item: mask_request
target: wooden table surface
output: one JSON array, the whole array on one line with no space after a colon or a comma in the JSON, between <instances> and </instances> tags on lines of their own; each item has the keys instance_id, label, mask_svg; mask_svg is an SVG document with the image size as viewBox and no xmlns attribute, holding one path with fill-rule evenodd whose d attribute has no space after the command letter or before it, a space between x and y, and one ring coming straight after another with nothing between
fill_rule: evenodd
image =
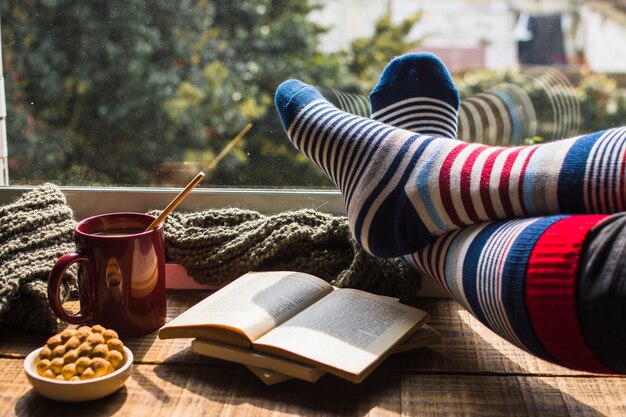
<instances>
[{"instance_id":1,"label":"wooden table surface","mask_svg":"<svg viewBox=\"0 0 626 417\"><path fill-rule=\"evenodd\" d=\"M160 340L155 334L123 340L135 355L134 369L125 387L108 397L85 403L60 403L43 398L31 388L22 368L24 356L45 342L45 336L3 331L0 337L0 416L130 416L134 417L183 416L283 416L287 415L320 416L456 416L626 416L626 377L595 375L571 371L545 362L523 352L492 333L454 302L446 299L420 299L416 305L432 313L430 324L443 334L443 344L390 357L362 383L357 385L326 375L315 384L294 380L267 387L243 366L194 355L190 349L190 339ZM201 291L176 291L168 294L168 316L173 318L208 294Z\"/></svg>"}]
</instances>

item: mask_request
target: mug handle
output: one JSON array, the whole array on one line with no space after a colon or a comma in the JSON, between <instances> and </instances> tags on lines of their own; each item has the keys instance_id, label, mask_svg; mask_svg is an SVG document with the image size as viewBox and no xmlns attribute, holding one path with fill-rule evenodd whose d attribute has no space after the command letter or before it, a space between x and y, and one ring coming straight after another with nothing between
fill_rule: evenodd
<instances>
[{"instance_id":1,"label":"mug handle","mask_svg":"<svg viewBox=\"0 0 626 417\"><path fill-rule=\"evenodd\" d=\"M62 305L60 298L60 292L62 280L66 271L70 265L77 262L84 263L88 261L87 257L78 253L72 252L61 256L56 262L49 275L48 290L48 298L50 306L54 313L62 320L71 324L81 324L90 321L93 317L93 312L89 311L87 307L81 304L80 311L73 315L69 315Z\"/></svg>"}]
</instances>

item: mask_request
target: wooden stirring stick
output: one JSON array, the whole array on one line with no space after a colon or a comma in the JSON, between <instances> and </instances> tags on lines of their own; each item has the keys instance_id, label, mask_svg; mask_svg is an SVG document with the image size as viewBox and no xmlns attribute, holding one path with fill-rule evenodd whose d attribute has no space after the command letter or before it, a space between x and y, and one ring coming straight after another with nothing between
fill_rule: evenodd
<instances>
[{"instance_id":1,"label":"wooden stirring stick","mask_svg":"<svg viewBox=\"0 0 626 417\"><path fill-rule=\"evenodd\" d=\"M193 180L177 195L154 221L147 227L145 231L149 231L158 227L164 220L175 208L204 177L206 175L202 172L199 172Z\"/></svg>"}]
</instances>

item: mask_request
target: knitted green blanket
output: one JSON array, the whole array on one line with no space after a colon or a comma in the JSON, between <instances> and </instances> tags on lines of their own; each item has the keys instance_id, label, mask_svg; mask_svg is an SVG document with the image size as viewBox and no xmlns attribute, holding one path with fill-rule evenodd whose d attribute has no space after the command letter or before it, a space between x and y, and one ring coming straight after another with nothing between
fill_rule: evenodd
<instances>
[{"instance_id":1,"label":"knitted green blanket","mask_svg":"<svg viewBox=\"0 0 626 417\"><path fill-rule=\"evenodd\" d=\"M380 259L365 253L352 238L346 217L328 215L314 210L289 211L268 215L248 210L229 208L194 212L173 212L165 221L165 248L168 261L181 264L196 281L206 284L221 285L251 270L296 270L316 275L339 287L357 288L380 294L404 298L414 297L421 285L421 277L400 258ZM75 223L72 212L60 190L55 185L47 184L26 193L13 203L0 208L0 327L14 326L35 331L55 332L61 324L49 308L47 297L47 282L49 273L56 260L63 254L75 250L73 231ZM69 276L64 294L68 294L67 288L75 283L75 277Z\"/></svg>"},{"instance_id":2,"label":"knitted green blanket","mask_svg":"<svg viewBox=\"0 0 626 417\"><path fill-rule=\"evenodd\" d=\"M74 250L73 235L74 220L72 210L68 207L64 196L57 187L48 184L26 193L13 203L0 207L0 327L14 327L43 332L55 332L60 323L49 307L47 295L47 285L49 272L57 259L65 253ZM68 291L66 286L61 296L66 297ZM69 277L68 286L74 283L73 277Z\"/></svg>"},{"instance_id":3,"label":"knitted green blanket","mask_svg":"<svg viewBox=\"0 0 626 417\"><path fill-rule=\"evenodd\" d=\"M189 274L200 283L218 285L229 281L251 270L294 270L313 274L339 287L350 287L404 299L414 297L421 284L421 276L401 258L385 259L373 257L360 248L352 237L346 217L330 215L313 210L288 211L270 215L264 215L255 211L229 208L186 213L175 212L169 215L165 223L166 256L170 260L185 266Z\"/></svg>"}]
</instances>

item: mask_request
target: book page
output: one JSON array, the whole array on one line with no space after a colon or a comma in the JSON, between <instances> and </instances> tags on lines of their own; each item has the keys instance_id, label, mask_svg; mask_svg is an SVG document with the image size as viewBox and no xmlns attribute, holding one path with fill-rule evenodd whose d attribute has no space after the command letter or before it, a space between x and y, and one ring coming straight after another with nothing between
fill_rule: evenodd
<instances>
[{"instance_id":1,"label":"book page","mask_svg":"<svg viewBox=\"0 0 626 417\"><path fill-rule=\"evenodd\" d=\"M429 315L424 311L398 303L385 297L378 296L357 290L343 289L336 290L310 307L260 338L254 344L254 348L261 351L274 352L288 357L290 353L303 358L351 375L361 375L384 356L386 352L424 322Z\"/></svg>"},{"instance_id":2,"label":"book page","mask_svg":"<svg viewBox=\"0 0 626 417\"><path fill-rule=\"evenodd\" d=\"M240 330L252 341L286 320L332 291L332 287L322 279L301 272L273 271L271 272L252 272L244 275L218 291L163 326L158 334L163 337L168 337L168 329L189 328L188 337L195 337L192 332L193 327L214 326ZM206 330L202 334L206 336Z\"/></svg>"},{"instance_id":3,"label":"book page","mask_svg":"<svg viewBox=\"0 0 626 417\"><path fill-rule=\"evenodd\" d=\"M422 327L417 329L411 336L405 339L402 343L395 345L389 353L392 354L407 352L430 345L441 343L441 335L438 331L427 325L423 325ZM252 372L262 381L267 385L273 385L293 379L277 370L273 369L260 368L255 366L247 365L248 369ZM268 363L263 366L270 366Z\"/></svg>"}]
</instances>

